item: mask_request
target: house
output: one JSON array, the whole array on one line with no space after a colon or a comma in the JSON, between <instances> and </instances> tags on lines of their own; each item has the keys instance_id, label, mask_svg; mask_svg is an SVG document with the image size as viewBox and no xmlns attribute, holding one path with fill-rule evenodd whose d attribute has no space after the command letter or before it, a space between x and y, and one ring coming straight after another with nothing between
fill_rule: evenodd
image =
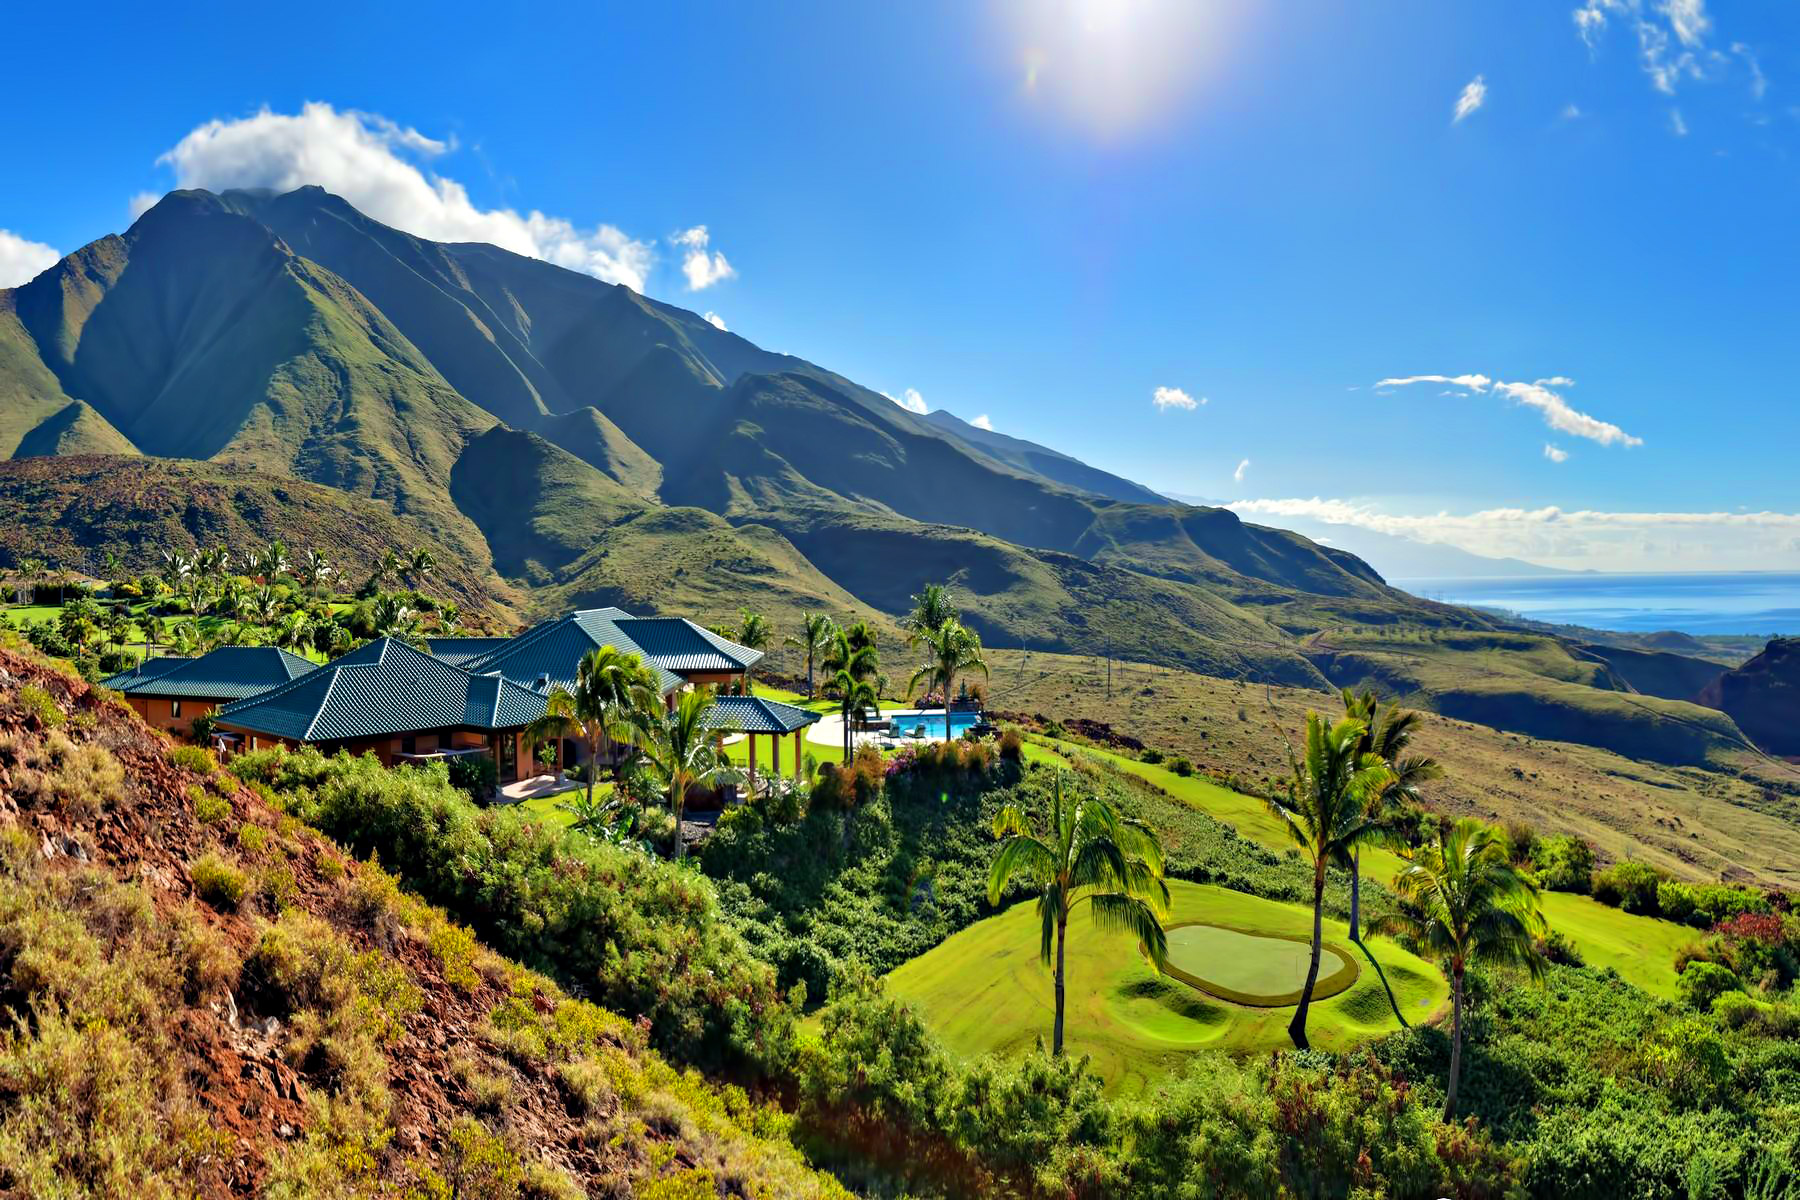
<instances>
[{"instance_id":1,"label":"house","mask_svg":"<svg viewBox=\"0 0 1800 1200\"><path fill-rule=\"evenodd\" d=\"M133 668L102 681L105 686L121 692L129 706L149 724L177 736L191 737L194 719L213 712L223 705L254 696L313 672L317 665L285 650L262 646L221 646L197 658L156 657L146 659Z\"/></svg>"},{"instance_id":2,"label":"house","mask_svg":"<svg viewBox=\"0 0 1800 1200\"><path fill-rule=\"evenodd\" d=\"M687 619L671 617L634 617L620 609L611 607L577 611L539 624L485 652L465 658L460 665L477 672L498 671L507 678L546 693L556 687L573 688L579 662L586 653L607 645L640 657L656 675L666 697L688 686L708 686L724 690L743 690L750 669L764 657L762 652L738 645ZM463 654L462 644L491 639L443 639L446 654Z\"/></svg>"},{"instance_id":3,"label":"house","mask_svg":"<svg viewBox=\"0 0 1800 1200\"><path fill-rule=\"evenodd\" d=\"M462 665L471 671L496 672L547 698L557 688L573 690L580 660L589 652L609 645L622 652L637 655L655 676L665 704L672 707L677 694L685 688L702 686L743 691L750 668L763 658L762 652L738 645L689 620L671 617L635 617L615 607L577 611L542 622L485 653L464 657ZM590 751L579 739L567 738L556 747L558 763L585 764ZM445 653L462 656L465 642L474 643L488 639L444 639ZM615 761L622 751L609 740L602 745L602 760Z\"/></svg>"},{"instance_id":4,"label":"house","mask_svg":"<svg viewBox=\"0 0 1800 1200\"><path fill-rule=\"evenodd\" d=\"M373 753L384 765L470 754L491 754L503 785L536 773L525 728L546 712L546 693L528 689L496 672L476 672L422 652L397 639L383 637L287 683L219 709L218 727L243 735L248 749L313 744L327 752Z\"/></svg>"}]
</instances>

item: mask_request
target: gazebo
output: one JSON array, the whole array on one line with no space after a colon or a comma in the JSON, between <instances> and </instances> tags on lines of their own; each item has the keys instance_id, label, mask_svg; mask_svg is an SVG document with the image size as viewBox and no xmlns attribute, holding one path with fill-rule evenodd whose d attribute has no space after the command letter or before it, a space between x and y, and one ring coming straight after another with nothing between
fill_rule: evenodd
<instances>
[{"instance_id":1,"label":"gazebo","mask_svg":"<svg viewBox=\"0 0 1800 1200\"><path fill-rule=\"evenodd\" d=\"M756 774L758 738L768 736L771 748L770 773L775 778L781 776L781 753L782 737L791 734L793 738L793 778L800 778L803 772L802 736L805 728L821 719L819 714L804 708L755 696L717 696L707 712L707 727L721 733L742 733L748 740L748 768L753 781Z\"/></svg>"}]
</instances>

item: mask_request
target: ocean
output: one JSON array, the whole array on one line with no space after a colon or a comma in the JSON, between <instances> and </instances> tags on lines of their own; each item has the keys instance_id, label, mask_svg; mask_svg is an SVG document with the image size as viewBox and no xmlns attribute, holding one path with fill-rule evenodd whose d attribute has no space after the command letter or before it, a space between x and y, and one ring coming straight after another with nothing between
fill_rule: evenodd
<instances>
[{"instance_id":1,"label":"ocean","mask_svg":"<svg viewBox=\"0 0 1800 1200\"><path fill-rule=\"evenodd\" d=\"M1748 572L1740 573L1584 574L1514 578L1421 578L1389 580L1395 586L1427 599L1500 610L1533 620L1626 632L1672 630L1693 634L1800 634L1800 573Z\"/></svg>"}]
</instances>

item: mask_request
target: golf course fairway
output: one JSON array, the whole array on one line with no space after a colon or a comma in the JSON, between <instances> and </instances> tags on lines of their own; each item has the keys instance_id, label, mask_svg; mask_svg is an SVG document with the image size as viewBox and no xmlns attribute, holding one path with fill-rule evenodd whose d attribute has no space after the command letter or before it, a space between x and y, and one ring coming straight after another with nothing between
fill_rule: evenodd
<instances>
[{"instance_id":1,"label":"golf course fairway","mask_svg":"<svg viewBox=\"0 0 1800 1200\"><path fill-rule=\"evenodd\" d=\"M1286 1027L1294 1009L1234 1004L1149 968L1128 935L1097 930L1083 905L1070 920L1066 954L1066 1053L1088 1056L1110 1092L1136 1095L1179 1069L1194 1051L1260 1052L1291 1046ZM914 1006L951 1051L964 1057L1020 1052L1050 1038L1054 1014L1053 975L1038 959L1040 927L1034 902L1027 900L957 933L887 976L888 992ZM1384 938L1369 940L1379 971L1349 941L1345 923L1326 919L1323 936L1359 969L1348 989L1312 1004L1308 1031L1314 1047L1339 1050L1399 1028L1395 1005L1411 1024L1430 1017L1447 998L1447 986L1438 970ZM1291 938L1310 938L1311 910L1207 885L1170 881L1171 909L1166 926L1217 926L1241 936L1227 945L1241 961L1228 967L1203 963L1201 972L1266 981L1286 979L1294 961ZM1323 979L1334 965L1329 955L1320 964ZM1197 963L1192 955L1182 955L1190 972Z\"/></svg>"}]
</instances>

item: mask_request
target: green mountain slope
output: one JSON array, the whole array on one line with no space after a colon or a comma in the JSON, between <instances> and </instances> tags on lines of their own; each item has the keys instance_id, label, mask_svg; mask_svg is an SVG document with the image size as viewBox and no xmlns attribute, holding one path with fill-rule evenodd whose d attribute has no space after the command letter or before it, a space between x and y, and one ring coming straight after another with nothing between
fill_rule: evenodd
<instances>
[{"instance_id":1,"label":"green mountain slope","mask_svg":"<svg viewBox=\"0 0 1800 1200\"><path fill-rule=\"evenodd\" d=\"M1162 505L1169 499L1144 486L1093 467L1073 457L1039 444L976 426L962 420L946 410L939 409L923 415L925 420L989 457L1014 468L1081 491L1128 503Z\"/></svg>"}]
</instances>

